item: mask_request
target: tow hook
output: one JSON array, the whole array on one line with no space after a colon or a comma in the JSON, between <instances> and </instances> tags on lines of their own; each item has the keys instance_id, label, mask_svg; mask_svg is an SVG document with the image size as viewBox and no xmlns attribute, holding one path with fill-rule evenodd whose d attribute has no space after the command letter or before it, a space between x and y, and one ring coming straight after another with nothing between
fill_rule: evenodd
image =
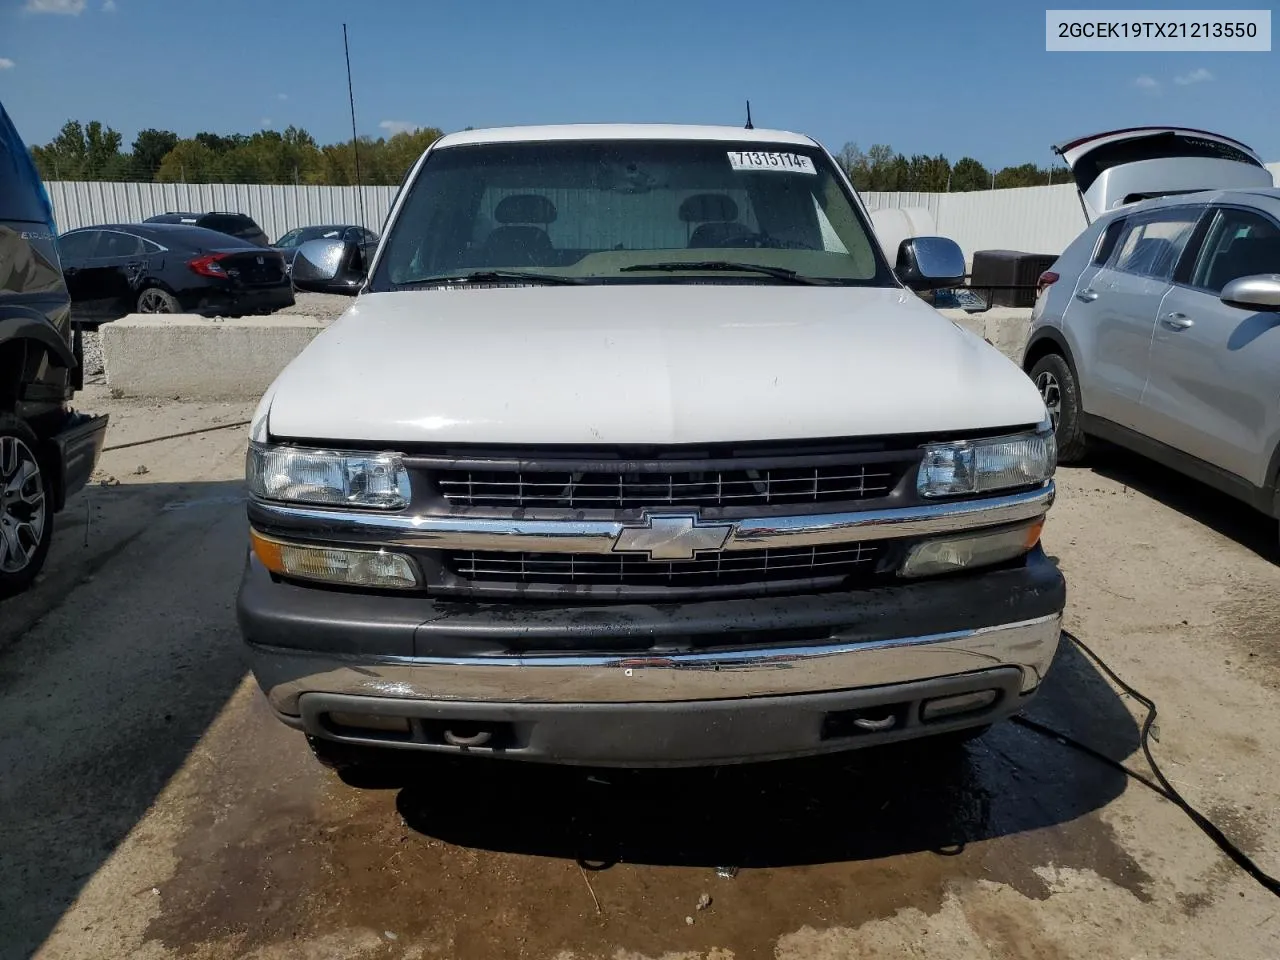
<instances>
[{"instance_id":1,"label":"tow hook","mask_svg":"<svg viewBox=\"0 0 1280 960\"><path fill-rule=\"evenodd\" d=\"M858 717L853 722L855 726L863 730L871 732L882 732L893 728L897 722L897 718L895 714L891 713L881 718L875 719L868 717Z\"/></svg>"},{"instance_id":2,"label":"tow hook","mask_svg":"<svg viewBox=\"0 0 1280 960\"><path fill-rule=\"evenodd\" d=\"M458 747L478 747L483 746L491 740L492 736L491 732L482 730L470 735L462 735L451 729L446 729L443 733L443 738L448 744Z\"/></svg>"}]
</instances>

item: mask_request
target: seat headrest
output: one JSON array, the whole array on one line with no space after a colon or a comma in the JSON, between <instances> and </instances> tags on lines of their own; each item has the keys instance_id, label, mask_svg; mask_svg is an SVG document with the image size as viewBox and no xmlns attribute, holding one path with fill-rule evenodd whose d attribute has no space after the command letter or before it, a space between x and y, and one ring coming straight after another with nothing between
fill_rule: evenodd
<instances>
[{"instance_id":1,"label":"seat headrest","mask_svg":"<svg viewBox=\"0 0 1280 960\"><path fill-rule=\"evenodd\" d=\"M679 210L679 219L685 223L697 222L726 222L738 220L738 207L735 201L725 194L705 193L690 196L681 203Z\"/></svg>"},{"instance_id":2,"label":"seat headrest","mask_svg":"<svg viewBox=\"0 0 1280 960\"><path fill-rule=\"evenodd\" d=\"M751 231L744 225L736 222L715 221L703 223L694 229L688 243L688 248L697 248L720 247L730 245L734 241L751 235Z\"/></svg>"},{"instance_id":3,"label":"seat headrest","mask_svg":"<svg viewBox=\"0 0 1280 960\"><path fill-rule=\"evenodd\" d=\"M494 212L494 219L503 224L550 224L556 220L557 212L553 203L544 196L531 194L509 195L498 203Z\"/></svg>"}]
</instances>

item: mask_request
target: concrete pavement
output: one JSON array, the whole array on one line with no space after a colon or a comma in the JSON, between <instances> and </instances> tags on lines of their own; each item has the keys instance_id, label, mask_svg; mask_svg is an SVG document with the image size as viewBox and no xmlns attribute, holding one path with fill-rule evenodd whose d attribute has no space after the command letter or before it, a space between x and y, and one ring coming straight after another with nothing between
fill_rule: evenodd
<instances>
[{"instance_id":1,"label":"concrete pavement","mask_svg":"<svg viewBox=\"0 0 1280 960\"><path fill-rule=\"evenodd\" d=\"M0 958L608 957L789 958L943 956L950 958L1273 958L1280 954L1278 902L1244 877L1172 806L1100 764L1019 727L1004 726L948 760L915 749L709 772L600 773L503 766L432 765L396 784L358 790L313 762L300 736L274 720L245 669L234 621L234 592L246 545L240 489L243 429L105 454L98 484L71 505L54 565L37 591L0 611ZM1251 513L1121 454L1064 472L1045 544L1069 576L1069 625L1162 706L1160 755L1179 787L1274 873L1280 867L1278 603L1273 535ZM1066 647L1033 714L1139 767L1135 706L1115 692L1084 659ZM237 406L143 406L101 399L113 411L112 443L242 414ZM92 516L88 549L74 519ZM725 864L740 868L734 880L715 875Z\"/></svg>"}]
</instances>

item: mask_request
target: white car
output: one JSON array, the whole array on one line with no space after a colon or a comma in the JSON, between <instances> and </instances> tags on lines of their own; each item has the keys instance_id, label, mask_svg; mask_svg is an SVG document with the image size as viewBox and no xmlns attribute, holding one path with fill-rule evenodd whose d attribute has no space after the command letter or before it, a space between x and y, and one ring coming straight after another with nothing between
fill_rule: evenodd
<instances>
[{"instance_id":1,"label":"white car","mask_svg":"<svg viewBox=\"0 0 1280 960\"><path fill-rule=\"evenodd\" d=\"M890 264L850 183L821 145L790 132L715 127L601 125L477 130L442 137L420 158L401 191L354 304L279 375L254 415L247 468L251 549L239 594L238 613L257 679L281 720L304 731L321 761L340 767L418 751L607 766L705 764L806 755L931 735L958 741L1021 709L1040 687L1058 646L1066 586L1038 542L1054 494L1055 444L1044 401L1020 367L925 304L914 291L960 284L964 261L956 244L933 236L904 241ZM341 242L319 240L299 248L294 273L320 283L344 262Z\"/></svg>"}]
</instances>

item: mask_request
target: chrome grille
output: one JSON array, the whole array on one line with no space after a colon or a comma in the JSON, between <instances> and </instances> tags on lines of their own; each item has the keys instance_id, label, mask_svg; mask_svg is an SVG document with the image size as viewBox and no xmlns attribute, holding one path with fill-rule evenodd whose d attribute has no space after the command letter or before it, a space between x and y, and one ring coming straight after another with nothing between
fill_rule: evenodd
<instances>
[{"instance_id":1,"label":"chrome grille","mask_svg":"<svg viewBox=\"0 0 1280 960\"><path fill-rule=\"evenodd\" d=\"M452 506L601 508L616 509L664 506L753 506L861 500L885 496L893 490L906 467L901 462L874 462L773 468L744 468L701 471L622 473L560 471L443 470L435 476L442 497Z\"/></svg>"},{"instance_id":2,"label":"chrome grille","mask_svg":"<svg viewBox=\"0 0 1280 960\"><path fill-rule=\"evenodd\" d=\"M445 554L445 566L454 574L467 580L533 583L562 583L657 587L666 586L689 587L837 577L872 571L881 548L876 544L847 543L834 546L793 549L718 552L689 560L659 561L623 554L575 554L500 552L457 552Z\"/></svg>"}]
</instances>

